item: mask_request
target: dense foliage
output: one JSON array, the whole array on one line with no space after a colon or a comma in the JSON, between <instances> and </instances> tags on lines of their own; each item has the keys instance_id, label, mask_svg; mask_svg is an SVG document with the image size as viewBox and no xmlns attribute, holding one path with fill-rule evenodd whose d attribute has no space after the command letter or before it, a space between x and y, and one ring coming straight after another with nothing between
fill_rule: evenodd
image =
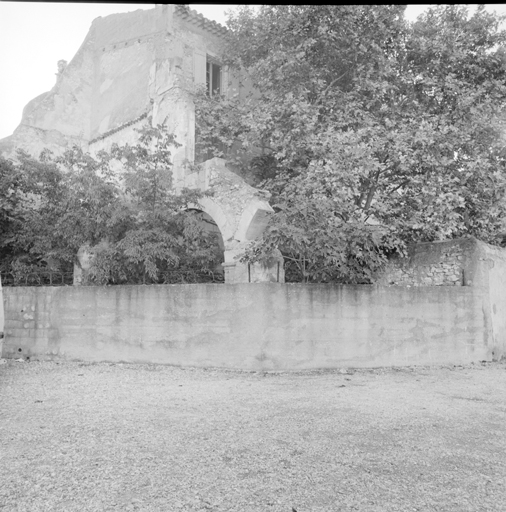
<instances>
[{"instance_id":1,"label":"dense foliage","mask_svg":"<svg viewBox=\"0 0 506 512\"><path fill-rule=\"evenodd\" d=\"M470 16L466 5L446 5L429 8L413 25L403 18L404 5L267 5L255 11L244 7L231 15L228 24L231 31L225 52L227 65L255 87L245 102L237 97L209 97L202 93L195 95L199 142L204 150L228 157L253 184L271 191L276 212L262 239L252 246L246 258L253 261L267 257L274 246L280 248L295 272L295 279L310 281L369 282L390 251L402 252L409 241L430 241L472 235L490 243L497 243L505 213L504 195L506 184L504 126L506 99L506 33L499 27L504 18L488 13L482 5Z\"/></svg>"},{"instance_id":2,"label":"dense foliage","mask_svg":"<svg viewBox=\"0 0 506 512\"><path fill-rule=\"evenodd\" d=\"M390 252L403 252L407 242L439 240L470 235L496 245L504 228L506 177L505 167L506 33L500 27L503 17L488 13L482 5L471 15L465 5L432 6L414 23L405 22L403 5L269 5L253 10L243 6L230 16L224 64L246 84L249 95L208 96L204 90L195 91L198 151L204 157L223 156L253 185L269 190L275 211L263 236L249 247L244 259L253 262L270 257L273 249L280 248L286 260L288 279L309 282L370 283ZM210 272L222 258L212 237L189 211L200 199L195 190L175 193L172 181L170 150L177 142L160 126L151 129L148 122L135 146L117 146L92 158L75 147L58 158L45 151L38 160L21 152L17 164L0 158L0 254L3 270L49 267L71 269L80 247L91 247L95 259L88 277L95 283L156 282L173 281L174 271L190 280L200 272Z\"/></svg>"},{"instance_id":3,"label":"dense foliage","mask_svg":"<svg viewBox=\"0 0 506 512\"><path fill-rule=\"evenodd\" d=\"M72 270L80 247L88 247L94 258L88 277L90 282L99 284L116 283L184 282L198 280L201 273L209 273L222 259L216 240L188 209L197 207L200 195L197 191L183 190L176 195L172 182L170 147L177 143L161 126L154 128L148 126L141 130L137 145L114 146L110 152L101 152L94 158L75 146L58 158L46 152L36 159L20 151L17 164L0 157L1 207L0 243L2 270L20 273L44 269Z\"/></svg>"}]
</instances>

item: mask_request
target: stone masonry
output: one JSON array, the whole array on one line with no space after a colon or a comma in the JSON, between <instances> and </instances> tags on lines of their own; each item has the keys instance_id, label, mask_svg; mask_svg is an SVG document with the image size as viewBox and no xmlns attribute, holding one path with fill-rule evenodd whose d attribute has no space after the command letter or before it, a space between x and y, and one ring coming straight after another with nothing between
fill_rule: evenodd
<instances>
[{"instance_id":1,"label":"stone masonry","mask_svg":"<svg viewBox=\"0 0 506 512\"><path fill-rule=\"evenodd\" d=\"M396 256L390 259L384 272L376 282L383 285L414 286L461 286L472 285L475 271L477 254L476 249L477 240L471 237L445 241L421 243L409 245L407 258Z\"/></svg>"}]
</instances>

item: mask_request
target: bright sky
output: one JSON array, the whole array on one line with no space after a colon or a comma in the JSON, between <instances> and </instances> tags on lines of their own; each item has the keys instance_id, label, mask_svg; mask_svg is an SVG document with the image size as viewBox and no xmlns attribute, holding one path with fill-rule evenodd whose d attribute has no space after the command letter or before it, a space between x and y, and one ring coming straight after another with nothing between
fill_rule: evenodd
<instances>
[{"instance_id":1,"label":"bright sky","mask_svg":"<svg viewBox=\"0 0 506 512\"><path fill-rule=\"evenodd\" d=\"M0 68L1 72L0 89L0 139L11 134L20 122L23 108L33 98L49 90L56 84L57 61L63 59L70 62L83 41L94 19L116 13L153 8L155 4L53 3L8 2L0 1ZM238 6L234 5L195 5L190 6L209 19L225 24L225 11ZM409 5L406 12L407 17L413 21L428 5ZM487 4L487 8L506 14L506 4Z\"/></svg>"}]
</instances>

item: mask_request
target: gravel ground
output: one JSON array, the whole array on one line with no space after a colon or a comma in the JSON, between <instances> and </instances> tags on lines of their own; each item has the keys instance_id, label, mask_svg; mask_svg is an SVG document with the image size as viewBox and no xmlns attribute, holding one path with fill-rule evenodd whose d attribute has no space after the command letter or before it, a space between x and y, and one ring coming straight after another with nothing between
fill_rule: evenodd
<instances>
[{"instance_id":1,"label":"gravel ground","mask_svg":"<svg viewBox=\"0 0 506 512\"><path fill-rule=\"evenodd\" d=\"M506 363L484 363L470 366L273 373L177 368L158 365L106 364L1 361L0 372L0 511L288 511L506 511Z\"/></svg>"}]
</instances>

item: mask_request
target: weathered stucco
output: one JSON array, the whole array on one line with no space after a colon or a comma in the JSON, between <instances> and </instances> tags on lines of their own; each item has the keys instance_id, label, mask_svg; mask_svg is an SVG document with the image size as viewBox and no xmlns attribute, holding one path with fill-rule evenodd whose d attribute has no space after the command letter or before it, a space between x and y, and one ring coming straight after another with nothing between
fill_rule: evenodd
<instances>
[{"instance_id":1,"label":"weathered stucco","mask_svg":"<svg viewBox=\"0 0 506 512\"><path fill-rule=\"evenodd\" d=\"M259 370L379 366L417 364L466 363L500 357L494 342L494 324L488 321L485 311L487 307L486 293L482 287L416 287L346 286L261 283L253 285L179 285L31 288L16 287L4 289L6 314L6 340L2 356L68 360L149 362L179 365L210 366Z\"/></svg>"},{"instance_id":2,"label":"weathered stucco","mask_svg":"<svg viewBox=\"0 0 506 512\"><path fill-rule=\"evenodd\" d=\"M477 241L476 246L476 259L475 270L473 276L474 282L473 286L478 286L487 291L485 308L484 309L487 321L490 326L493 338L492 343L495 348L495 353L499 356L506 356L506 249L491 246L482 242Z\"/></svg>"},{"instance_id":3,"label":"weathered stucco","mask_svg":"<svg viewBox=\"0 0 506 512\"><path fill-rule=\"evenodd\" d=\"M72 143L79 143L83 148L93 150L93 143L111 131L128 129L131 122L143 115L152 114L155 123L164 121L167 115L169 128L174 128L184 153L195 137L188 124L194 114L186 103L189 99L187 92L195 84L205 81L205 55L219 55L221 41L220 35L226 31L223 27L202 17L193 11L187 14L181 6L169 5L158 5L153 9L113 15L95 19L81 47L68 65L59 71L56 83L52 90L37 97L25 107L21 123L12 136L0 141L0 148L5 155L13 156L16 148L23 148L34 155L49 142L57 153Z\"/></svg>"}]
</instances>

